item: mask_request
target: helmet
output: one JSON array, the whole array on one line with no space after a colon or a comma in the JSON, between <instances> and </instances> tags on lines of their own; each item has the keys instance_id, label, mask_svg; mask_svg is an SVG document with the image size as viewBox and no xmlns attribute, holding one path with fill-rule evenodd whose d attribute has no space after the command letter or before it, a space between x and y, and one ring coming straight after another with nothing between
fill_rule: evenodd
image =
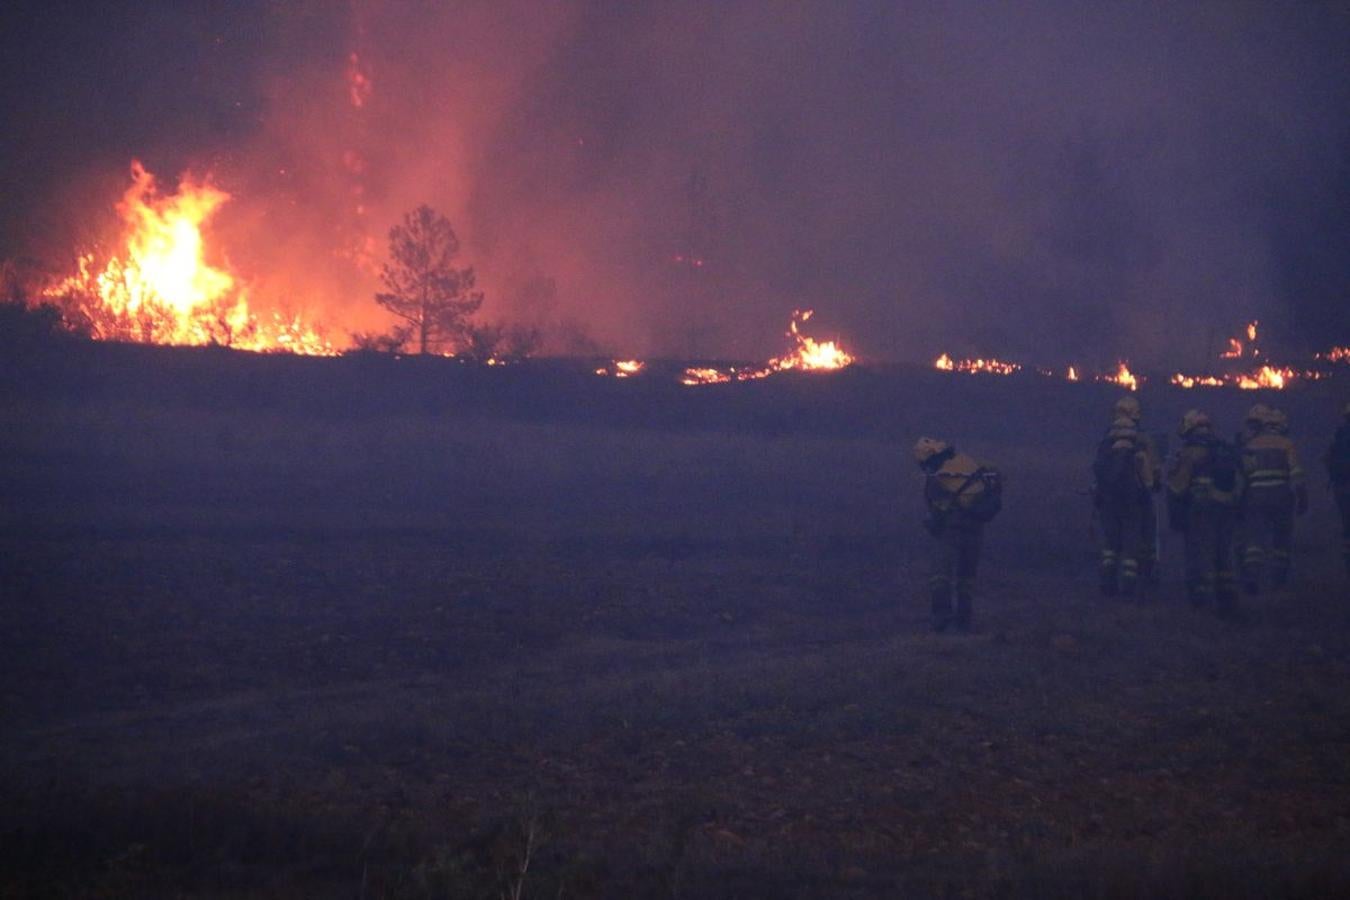
<instances>
[{"instance_id":1,"label":"helmet","mask_svg":"<svg viewBox=\"0 0 1350 900\"><path fill-rule=\"evenodd\" d=\"M1136 423L1140 421L1142 415L1140 403L1137 398L1130 396L1124 396L1117 400L1114 405L1113 410L1114 416L1118 419L1121 417L1127 417Z\"/></svg>"},{"instance_id":2,"label":"helmet","mask_svg":"<svg viewBox=\"0 0 1350 900\"><path fill-rule=\"evenodd\" d=\"M1210 429L1211 421L1207 414L1201 411L1192 409L1186 412L1182 417L1178 431L1180 437L1185 437L1200 429Z\"/></svg>"},{"instance_id":3,"label":"helmet","mask_svg":"<svg viewBox=\"0 0 1350 900\"><path fill-rule=\"evenodd\" d=\"M1288 434L1289 422L1287 414L1283 411L1272 407L1268 412L1267 426L1279 434Z\"/></svg>"},{"instance_id":4,"label":"helmet","mask_svg":"<svg viewBox=\"0 0 1350 900\"><path fill-rule=\"evenodd\" d=\"M1247 412L1244 421L1245 423L1258 426L1270 423L1272 410L1263 403L1255 403Z\"/></svg>"},{"instance_id":5,"label":"helmet","mask_svg":"<svg viewBox=\"0 0 1350 900\"><path fill-rule=\"evenodd\" d=\"M922 436L913 447L913 457L920 466L924 464L934 457L950 449L950 445L940 440Z\"/></svg>"},{"instance_id":6,"label":"helmet","mask_svg":"<svg viewBox=\"0 0 1350 900\"><path fill-rule=\"evenodd\" d=\"M1342 415L1348 420L1350 420L1350 402L1347 402L1342 409Z\"/></svg>"}]
</instances>

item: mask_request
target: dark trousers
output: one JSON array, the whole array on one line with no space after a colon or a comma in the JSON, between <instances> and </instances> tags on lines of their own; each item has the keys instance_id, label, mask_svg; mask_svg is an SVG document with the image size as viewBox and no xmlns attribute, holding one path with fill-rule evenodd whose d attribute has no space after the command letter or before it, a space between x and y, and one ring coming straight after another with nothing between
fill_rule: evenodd
<instances>
[{"instance_id":1,"label":"dark trousers","mask_svg":"<svg viewBox=\"0 0 1350 900\"><path fill-rule=\"evenodd\" d=\"M1294 519L1294 496L1287 487L1274 488L1256 488L1249 491L1244 503L1241 534L1242 557L1241 562L1243 583L1252 593L1260 589L1263 571L1268 567L1273 584L1282 585L1287 581L1290 569L1292 536Z\"/></svg>"},{"instance_id":2,"label":"dark trousers","mask_svg":"<svg viewBox=\"0 0 1350 900\"><path fill-rule=\"evenodd\" d=\"M1220 612L1227 613L1237 611L1237 583L1233 567L1233 544L1237 522L1237 510L1216 504L1193 501L1187 515L1185 537L1185 573L1188 596L1192 605L1199 607L1216 603Z\"/></svg>"},{"instance_id":3,"label":"dark trousers","mask_svg":"<svg viewBox=\"0 0 1350 900\"><path fill-rule=\"evenodd\" d=\"M969 627L973 615L974 581L979 561L982 539L982 524L958 514L951 514L935 536L929 584L934 625L940 630L955 621L959 627ZM953 595L957 606L953 614Z\"/></svg>"},{"instance_id":4,"label":"dark trousers","mask_svg":"<svg viewBox=\"0 0 1350 900\"><path fill-rule=\"evenodd\" d=\"M1139 552L1139 573L1141 578L1147 581L1152 581L1157 573L1158 523L1156 511L1156 500L1154 494L1148 491L1142 491L1140 497L1140 518L1141 540Z\"/></svg>"},{"instance_id":5,"label":"dark trousers","mask_svg":"<svg viewBox=\"0 0 1350 900\"><path fill-rule=\"evenodd\" d=\"M1144 518L1143 495L1134 495L1123 498L1108 498L1103 501L1100 511L1100 519L1103 538L1100 554L1099 570L1102 592L1112 596L1119 590L1127 595L1134 594L1140 571L1140 561L1143 554Z\"/></svg>"}]
</instances>

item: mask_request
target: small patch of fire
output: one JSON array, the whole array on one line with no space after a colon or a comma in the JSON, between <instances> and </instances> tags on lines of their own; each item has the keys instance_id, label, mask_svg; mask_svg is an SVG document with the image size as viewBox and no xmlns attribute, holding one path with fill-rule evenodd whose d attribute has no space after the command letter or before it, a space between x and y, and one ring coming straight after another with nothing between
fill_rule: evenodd
<instances>
[{"instance_id":1,"label":"small patch of fire","mask_svg":"<svg viewBox=\"0 0 1350 900\"><path fill-rule=\"evenodd\" d=\"M686 368L681 379L682 384L692 386L730 382L733 378L733 374L725 372L715 368Z\"/></svg>"},{"instance_id":2,"label":"small patch of fire","mask_svg":"<svg viewBox=\"0 0 1350 900\"><path fill-rule=\"evenodd\" d=\"M1233 387L1243 390L1283 390L1296 380L1316 380L1326 376L1321 373L1309 370L1302 371L1289 367L1279 367L1267 363L1249 371L1194 375L1179 372L1172 375L1170 384L1185 389L1204 387ZM1246 343L1237 338L1228 338L1228 349L1218 354L1221 360L1258 359L1263 355L1257 344L1259 322L1253 321L1246 325ZM1319 353L1315 358L1321 360L1325 356Z\"/></svg>"},{"instance_id":3,"label":"small patch of fire","mask_svg":"<svg viewBox=\"0 0 1350 900\"><path fill-rule=\"evenodd\" d=\"M761 368L731 368L724 370L713 368L687 368L681 379L681 383L690 386L761 379L777 373L790 370L811 371L832 371L846 368L855 362L855 358L833 341L819 342L801 333L800 326L812 317L814 310L794 310L790 321L788 335L795 342L792 350L783 356L772 358Z\"/></svg>"},{"instance_id":4,"label":"small patch of fire","mask_svg":"<svg viewBox=\"0 0 1350 900\"><path fill-rule=\"evenodd\" d=\"M1288 367L1281 368L1265 365L1249 373L1230 373L1218 376L1212 375L1193 376L1177 373L1172 376L1170 384L1187 389L1198 387L1222 387L1229 386L1244 390L1283 390L1296 380L1318 380L1326 376L1321 373L1312 371L1298 371Z\"/></svg>"},{"instance_id":5,"label":"small patch of fire","mask_svg":"<svg viewBox=\"0 0 1350 900\"><path fill-rule=\"evenodd\" d=\"M595 369L595 374L601 376L611 376L617 378L626 378L638 375L645 367L645 362L637 360L616 360L607 365Z\"/></svg>"},{"instance_id":6,"label":"small patch of fire","mask_svg":"<svg viewBox=\"0 0 1350 900\"><path fill-rule=\"evenodd\" d=\"M990 374L1004 376L1012 375L1024 370L1025 366L992 358L988 359L979 358L955 360L947 353L943 353L934 361L934 367L939 370L975 374ZM1120 362L1116 371L1109 374L1100 374L1093 377L1093 381L1114 383L1135 391L1144 379L1130 371L1127 363ZM1069 366L1062 376L1065 380L1076 382L1081 380L1081 376L1076 366ZM1033 370L1043 377L1060 377L1054 370L1037 366Z\"/></svg>"},{"instance_id":7,"label":"small patch of fire","mask_svg":"<svg viewBox=\"0 0 1350 900\"><path fill-rule=\"evenodd\" d=\"M287 318L275 313L271 320L261 319L249 307L247 288L228 272L207 263L202 228L230 196L210 183L184 176L176 195L160 195L154 177L136 160L131 169L133 183L116 208L124 224L123 254L110 256L100 267L93 252L80 255L76 273L42 290L43 299L54 302L73 325L88 331L94 339L176 345L222 345L252 351L278 351L316 355L335 355L335 350L323 336L296 316Z\"/></svg>"},{"instance_id":8,"label":"small patch of fire","mask_svg":"<svg viewBox=\"0 0 1350 900\"><path fill-rule=\"evenodd\" d=\"M1131 372L1126 361L1120 361L1118 365L1116 372L1108 375L1098 375L1093 380L1099 382L1113 383L1126 388L1131 391L1137 391L1144 378Z\"/></svg>"},{"instance_id":9,"label":"small patch of fire","mask_svg":"<svg viewBox=\"0 0 1350 900\"><path fill-rule=\"evenodd\" d=\"M1006 362L996 359L987 359L979 358L954 361L948 354L944 353L933 363L938 370L972 373L984 373L1000 375L1010 375L1023 369L1020 364Z\"/></svg>"}]
</instances>

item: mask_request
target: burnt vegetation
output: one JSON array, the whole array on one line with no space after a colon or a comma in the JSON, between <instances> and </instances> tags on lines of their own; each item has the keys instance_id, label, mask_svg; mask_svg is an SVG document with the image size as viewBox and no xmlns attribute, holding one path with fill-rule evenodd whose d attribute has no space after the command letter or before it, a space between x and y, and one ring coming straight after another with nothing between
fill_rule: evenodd
<instances>
[{"instance_id":1,"label":"burnt vegetation","mask_svg":"<svg viewBox=\"0 0 1350 900\"><path fill-rule=\"evenodd\" d=\"M920 368L853 369L691 389L653 369L628 381L594 377L587 361L535 360L491 370L438 358L355 355L332 359L76 342L32 342L0 375L0 772L0 894L7 896L725 897L740 896L1329 896L1350 887L1344 847L1350 832L1350 617L1330 501L1320 489L1297 531L1295 586L1256 599L1241 629L1183 607L1176 544L1166 546L1162 590L1141 603L1098 597L1085 487L1093 448L1116 390L1026 377L958 378ZM927 542L907 445L935 427L1005 472L1006 510L989 529L974 636L931 635L923 589ZM1309 457L1331 438L1336 384L1316 383L1280 398ZM1196 395L1145 387L1145 426L1167 428ZM1216 421L1236 423L1252 396L1223 390L1203 397ZM49 313L13 312L42 335Z\"/></svg>"}]
</instances>

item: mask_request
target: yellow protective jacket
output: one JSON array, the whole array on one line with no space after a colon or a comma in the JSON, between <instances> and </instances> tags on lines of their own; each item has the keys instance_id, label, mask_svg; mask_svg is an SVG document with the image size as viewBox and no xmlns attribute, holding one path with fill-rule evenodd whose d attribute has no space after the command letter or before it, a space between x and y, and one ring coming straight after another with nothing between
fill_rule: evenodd
<instances>
[{"instance_id":1,"label":"yellow protective jacket","mask_svg":"<svg viewBox=\"0 0 1350 900\"><path fill-rule=\"evenodd\" d=\"M1294 446L1288 437L1274 432L1264 431L1247 440L1242 447L1244 473L1249 488L1257 491L1278 488L1296 490L1302 485L1304 474L1299 464Z\"/></svg>"},{"instance_id":2,"label":"yellow protective jacket","mask_svg":"<svg viewBox=\"0 0 1350 900\"><path fill-rule=\"evenodd\" d=\"M925 476L924 498L931 514L939 518L957 510L969 509L975 499L985 488L982 480L974 476L981 467L977 461L966 454L956 453L941 464L939 469Z\"/></svg>"},{"instance_id":3,"label":"yellow protective jacket","mask_svg":"<svg viewBox=\"0 0 1350 900\"><path fill-rule=\"evenodd\" d=\"M1106 433L1106 440L1112 441L1112 447L1121 446L1131 446L1135 449L1134 460L1134 468L1140 487L1151 492L1157 489L1161 482L1161 465L1158 459L1155 444L1148 435L1140 432L1132 425L1127 427L1113 425Z\"/></svg>"},{"instance_id":4,"label":"yellow protective jacket","mask_svg":"<svg viewBox=\"0 0 1350 900\"><path fill-rule=\"evenodd\" d=\"M1170 502L1194 500L1203 503L1215 503L1226 506L1235 504L1245 490L1245 481L1241 473L1237 473L1239 483L1229 492L1220 491L1215 487L1213 479L1208 473L1212 447L1217 442L1211 433L1194 435L1179 450L1167 477L1166 484Z\"/></svg>"}]
</instances>

